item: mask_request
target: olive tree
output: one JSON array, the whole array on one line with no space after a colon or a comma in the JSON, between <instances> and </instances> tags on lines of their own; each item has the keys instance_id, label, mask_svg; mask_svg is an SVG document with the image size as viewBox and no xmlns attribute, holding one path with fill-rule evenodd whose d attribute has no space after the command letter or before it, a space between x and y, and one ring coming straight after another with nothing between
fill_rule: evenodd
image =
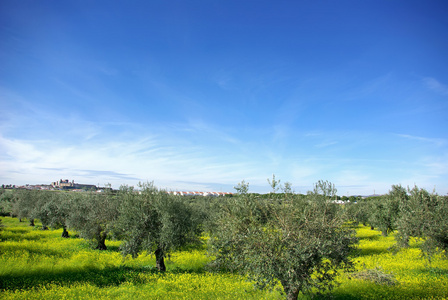
<instances>
[{"instance_id":1,"label":"olive tree","mask_svg":"<svg viewBox=\"0 0 448 300\"><path fill-rule=\"evenodd\" d=\"M238 185L233 188L237 191L237 193L240 195L244 194L243 195L248 193L249 189L249 182L246 183L245 180L242 180L241 182L237 184Z\"/></svg>"},{"instance_id":2,"label":"olive tree","mask_svg":"<svg viewBox=\"0 0 448 300\"><path fill-rule=\"evenodd\" d=\"M326 181L320 180L318 182L314 184L313 190L312 192L308 192L308 197L309 195L312 199L323 200L328 200L332 199L336 196L337 192L335 185L327 180Z\"/></svg>"},{"instance_id":3,"label":"olive tree","mask_svg":"<svg viewBox=\"0 0 448 300\"><path fill-rule=\"evenodd\" d=\"M390 190L388 194L380 197L376 197L372 202L372 211L369 217L369 223L373 226L378 228L381 232L383 236L386 236L397 229L396 224L398 218L400 213L400 203L407 200L407 194L405 189L399 185L392 185L392 189Z\"/></svg>"},{"instance_id":4,"label":"olive tree","mask_svg":"<svg viewBox=\"0 0 448 300\"><path fill-rule=\"evenodd\" d=\"M292 186L293 185L289 182L285 182L283 187L282 189L283 193L288 194L289 194L293 193Z\"/></svg>"},{"instance_id":5,"label":"olive tree","mask_svg":"<svg viewBox=\"0 0 448 300\"><path fill-rule=\"evenodd\" d=\"M34 221L33 213L36 206L36 191L25 189L19 189L14 192L14 196L11 208L13 215L17 216L21 222L23 218L28 218L30 226L35 226Z\"/></svg>"},{"instance_id":6,"label":"olive tree","mask_svg":"<svg viewBox=\"0 0 448 300\"><path fill-rule=\"evenodd\" d=\"M119 211L120 215L116 225L116 232L123 241L121 248L124 255L130 254L135 258L141 251L146 250L155 254L157 269L162 272L166 270L164 260L169 252L191 243L195 243L199 242L200 226L200 221L199 214L195 209L179 196L171 195L162 190L158 190L152 183L144 183L139 185L141 191L137 192L132 187L122 186L119 193L120 204Z\"/></svg>"},{"instance_id":7,"label":"olive tree","mask_svg":"<svg viewBox=\"0 0 448 300\"><path fill-rule=\"evenodd\" d=\"M217 258L211 263L214 268L239 272L254 280L260 288L273 288L279 281L288 299L296 299L300 293L308 293L317 290L331 289L334 285L333 280L341 271L352 269L352 264L348 257L356 241L353 230L342 226L344 221L340 214L336 213L335 205L326 199L326 195L310 193L308 198L292 197L279 203L270 201L263 202L252 195L228 199L228 204L221 211L219 222L220 226L218 230L213 233L210 239L210 254ZM270 217L266 220L260 219L258 211L262 211Z\"/></svg>"},{"instance_id":8,"label":"olive tree","mask_svg":"<svg viewBox=\"0 0 448 300\"><path fill-rule=\"evenodd\" d=\"M395 222L396 220L396 215L398 211L398 203L393 198L389 198L387 195L383 197L379 197L372 201L372 211L369 217L369 221L370 225L380 230L383 236L388 236L388 234L396 230Z\"/></svg>"},{"instance_id":9,"label":"olive tree","mask_svg":"<svg viewBox=\"0 0 448 300\"><path fill-rule=\"evenodd\" d=\"M54 229L62 228L63 230L61 237L68 238L69 234L67 230L67 221L70 215L71 211L71 196L75 196L71 192L49 191L42 191L41 196L36 209L36 217L40 219L43 225L49 226Z\"/></svg>"},{"instance_id":10,"label":"olive tree","mask_svg":"<svg viewBox=\"0 0 448 300\"><path fill-rule=\"evenodd\" d=\"M5 189L1 188L0 191L0 215L4 216L11 215L12 213L12 207L14 200L14 195L12 191Z\"/></svg>"},{"instance_id":11,"label":"olive tree","mask_svg":"<svg viewBox=\"0 0 448 300\"><path fill-rule=\"evenodd\" d=\"M67 220L67 226L78 231L82 237L94 243L96 249L103 250L107 249L105 242L108 235L112 230L115 222L118 216L118 204L117 197L111 191L102 193L92 192L70 193L69 205L71 206L71 211Z\"/></svg>"},{"instance_id":12,"label":"olive tree","mask_svg":"<svg viewBox=\"0 0 448 300\"><path fill-rule=\"evenodd\" d=\"M360 200L356 202L350 202L346 204L345 205L346 213L348 222L349 221L354 222L354 225L358 225L360 223L366 226L369 221L369 217L372 211L373 211L372 206L372 202L368 200Z\"/></svg>"},{"instance_id":13,"label":"olive tree","mask_svg":"<svg viewBox=\"0 0 448 300\"><path fill-rule=\"evenodd\" d=\"M276 180L275 178L275 174L272 175L272 180L271 180L268 178L267 180L272 189L272 194L275 194L277 190L278 191L281 187L280 182L282 181L280 180Z\"/></svg>"},{"instance_id":14,"label":"olive tree","mask_svg":"<svg viewBox=\"0 0 448 300\"><path fill-rule=\"evenodd\" d=\"M39 219L42 225L42 230L48 230L49 222L49 216L53 210L48 207L48 203L51 202L51 197L52 199L53 194L47 191L37 190L33 192L33 193L35 204L32 211L31 210L31 215L33 219Z\"/></svg>"},{"instance_id":15,"label":"olive tree","mask_svg":"<svg viewBox=\"0 0 448 300\"><path fill-rule=\"evenodd\" d=\"M410 236L423 239L422 250L429 260L437 250L443 251L448 258L448 198L429 192L424 189L420 189L416 186L412 189L408 189L409 195L407 201L402 202L400 208L400 216L397 222L398 233L397 237L400 246L406 246L406 243L403 243L402 239L408 240Z\"/></svg>"}]
</instances>

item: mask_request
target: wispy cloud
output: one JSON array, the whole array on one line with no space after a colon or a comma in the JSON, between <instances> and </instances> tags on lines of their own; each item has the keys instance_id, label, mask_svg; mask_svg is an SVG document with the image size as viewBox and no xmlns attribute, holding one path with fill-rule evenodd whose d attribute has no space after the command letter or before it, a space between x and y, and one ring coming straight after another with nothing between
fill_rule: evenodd
<instances>
[{"instance_id":1,"label":"wispy cloud","mask_svg":"<svg viewBox=\"0 0 448 300\"><path fill-rule=\"evenodd\" d=\"M434 156L426 157L424 158L422 163L429 169L429 173L436 177L443 175L447 175L448 173L448 152L446 152L446 153L439 156Z\"/></svg>"},{"instance_id":2,"label":"wispy cloud","mask_svg":"<svg viewBox=\"0 0 448 300\"><path fill-rule=\"evenodd\" d=\"M0 148L3 149L0 156L3 160L10 161L15 161L17 160L26 163L31 163L39 159L43 156L45 152L41 151L36 145L28 142L16 139L11 139L5 138L0 135ZM41 143L41 141L35 141L35 143Z\"/></svg>"},{"instance_id":3,"label":"wispy cloud","mask_svg":"<svg viewBox=\"0 0 448 300\"><path fill-rule=\"evenodd\" d=\"M338 144L338 142L336 141L325 141L321 143L315 145L316 148L324 148L334 145Z\"/></svg>"},{"instance_id":4,"label":"wispy cloud","mask_svg":"<svg viewBox=\"0 0 448 300\"><path fill-rule=\"evenodd\" d=\"M255 192L266 192L270 190L266 179L274 173L279 180L291 182L296 192L306 193L318 179L330 180L340 187L341 194L370 194L375 188L377 193L387 192L391 184L409 182L419 178L429 178L424 182L436 181L443 176L443 161L433 158L414 157L422 163L408 166L401 157L389 157L381 146L390 139L399 137L413 143L427 143L442 147L447 144L445 139L398 134L387 137L371 135L367 133L328 131L320 129L293 130L293 126L282 123L256 128L247 127L243 129L208 121L199 117L173 121L142 123L135 123L119 120L111 122L91 122L75 114L64 117L50 110L40 109L38 105L30 105L28 110L12 109L0 128L0 183L48 183L61 178L73 179L82 183L101 184L110 183L116 188L122 184L134 185L141 181L155 181L156 186L176 190L217 190L232 191L234 186L243 179L250 183L251 190ZM401 174L410 174L413 169L416 175L406 178ZM45 120L52 120L41 127L37 126ZM28 107L25 100L19 107ZM430 171L436 176L429 179Z\"/></svg>"},{"instance_id":5,"label":"wispy cloud","mask_svg":"<svg viewBox=\"0 0 448 300\"><path fill-rule=\"evenodd\" d=\"M396 136L407 139L417 141L428 143L430 143L438 146L442 146L447 144L447 140L442 138L432 138L416 136L405 134L396 134Z\"/></svg>"},{"instance_id":6,"label":"wispy cloud","mask_svg":"<svg viewBox=\"0 0 448 300\"><path fill-rule=\"evenodd\" d=\"M423 78L423 81L428 88L434 91L443 95L448 95L448 86L442 83L436 79L431 77L425 77L427 78Z\"/></svg>"},{"instance_id":7,"label":"wispy cloud","mask_svg":"<svg viewBox=\"0 0 448 300\"><path fill-rule=\"evenodd\" d=\"M75 175L85 178L89 178L105 177L109 177L114 180L116 179L121 180L130 180L137 181L141 179L136 177L131 176L128 174L120 173L112 171L96 170L78 170L74 169L73 171L77 172L79 173Z\"/></svg>"},{"instance_id":8,"label":"wispy cloud","mask_svg":"<svg viewBox=\"0 0 448 300\"><path fill-rule=\"evenodd\" d=\"M68 169L64 168L52 168L51 168L40 167L36 169L39 169L49 171L64 171Z\"/></svg>"},{"instance_id":9,"label":"wispy cloud","mask_svg":"<svg viewBox=\"0 0 448 300\"><path fill-rule=\"evenodd\" d=\"M422 185L435 184L446 175L447 164L439 157L428 157L412 164L391 160L358 159L347 157L324 156L318 152L306 152L299 154L269 152L269 147L265 149L258 144L248 146L247 153L238 154L238 145L232 144L230 148L219 149L203 144L187 143L173 132L171 136L126 137L118 133L115 138L105 139L98 143L95 139L68 146L58 141L44 140L46 141L20 140L1 137L0 147L6 150L0 160L0 180L5 183L36 183L35 178L47 183L62 178L75 179L76 182L98 184L110 183L116 188L122 184L134 185L141 181L154 181L157 186L177 190L219 190L232 191L234 185L244 179L250 183L253 192L265 192L269 190L266 179L275 173L277 178L291 182L296 192L305 193L312 188L312 184L320 179L329 180L335 183L341 194L360 194L373 193L374 188L377 193L387 192L391 184L401 183L405 185L416 183ZM378 176L388 169L388 174L381 175L382 181L378 181ZM421 139L410 139L419 143ZM110 133L103 133L111 137Z\"/></svg>"},{"instance_id":10,"label":"wispy cloud","mask_svg":"<svg viewBox=\"0 0 448 300\"><path fill-rule=\"evenodd\" d=\"M348 89L343 95L343 99L346 101L359 101L372 96L373 95L383 94L385 91L389 92L392 88L394 81L394 77L392 73L388 73L379 76L371 78L355 86Z\"/></svg>"},{"instance_id":11,"label":"wispy cloud","mask_svg":"<svg viewBox=\"0 0 448 300\"><path fill-rule=\"evenodd\" d=\"M199 183L204 182L221 182L221 184L233 184L235 180L245 177L244 173L255 168L251 163L232 159L228 155L224 155L226 149L217 149L197 140L192 142L185 136L176 131L153 134L140 132L131 136L124 134L128 130L122 128L120 132L101 132L101 139L95 139L81 138L76 142L68 144L57 139L53 140L44 140L14 139L0 136L0 146L4 151L2 157L2 171L0 175L2 179L18 183L29 178L26 174L37 176L41 174L40 178L50 181L60 178L75 176L87 179L94 182L105 183L109 182L118 185L125 183L134 184L139 181L156 180L158 184L175 188L177 182L183 181L187 178L191 181ZM221 139L217 130L211 130L203 134L203 138L208 137L213 140ZM224 135L222 141L235 145L236 140ZM66 136L64 140L69 139L72 134L65 132ZM195 133L199 128L196 127L191 130Z\"/></svg>"}]
</instances>

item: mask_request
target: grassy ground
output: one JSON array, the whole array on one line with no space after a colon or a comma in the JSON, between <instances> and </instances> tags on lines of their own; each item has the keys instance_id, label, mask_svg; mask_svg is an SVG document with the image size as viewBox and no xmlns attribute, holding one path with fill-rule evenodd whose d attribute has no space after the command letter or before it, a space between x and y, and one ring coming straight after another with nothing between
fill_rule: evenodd
<instances>
[{"instance_id":1,"label":"grassy ground","mask_svg":"<svg viewBox=\"0 0 448 300\"><path fill-rule=\"evenodd\" d=\"M412 241L409 249L395 249L394 234L384 238L380 232L371 230L367 227L358 227L357 234L360 239L358 256L354 258L357 268L357 273L343 276L340 280L342 285L333 291L333 297L337 299L448 299L448 261L440 256L435 257L430 264L421 257L421 252L416 241ZM356 277L360 274L371 274L363 279Z\"/></svg>"},{"instance_id":2,"label":"grassy ground","mask_svg":"<svg viewBox=\"0 0 448 300\"><path fill-rule=\"evenodd\" d=\"M246 281L243 277L232 274L217 274L205 272L204 267L209 260L203 249L174 253L167 262L168 271L164 274L160 274L154 270L155 258L144 254L133 260L129 257L123 258L118 250L119 241L107 241L108 251L100 251L91 249L86 241L77 238L61 239L61 230L49 231L40 231L38 225L33 229L25 222L19 223L17 219L1 218L4 227L0 234L0 299L137 299L141 298L158 299L282 299L281 293L277 291L270 292L254 290L251 283ZM338 299L448 299L448 261L437 257L429 265L421 256L415 240L409 249L397 251L389 250L394 244L393 236L385 238L378 232L365 227L359 227L357 231L360 238L360 249L355 259L358 273L342 275L339 279L342 284L332 292L331 297ZM331 294L325 294L322 298L329 298Z\"/></svg>"}]
</instances>

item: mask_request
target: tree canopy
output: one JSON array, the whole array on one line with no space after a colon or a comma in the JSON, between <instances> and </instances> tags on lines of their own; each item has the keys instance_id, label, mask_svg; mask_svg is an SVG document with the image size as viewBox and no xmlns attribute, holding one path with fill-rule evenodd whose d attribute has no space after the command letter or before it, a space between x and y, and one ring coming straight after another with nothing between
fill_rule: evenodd
<instances>
[{"instance_id":1,"label":"tree canopy","mask_svg":"<svg viewBox=\"0 0 448 300\"><path fill-rule=\"evenodd\" d=\"M121 200L119 211L120 216L116 225L116 230L124 242L121 247L124 254L130 254L135 258L141 250L146 250L154 253L156 257L156 266L159 271L166 271L164 259L169 252L177 249L190 243L195 243L199 242L199 235L201 230L200 223L199 212L195 209L179 196L170 195L164 191L154 187L152 183L140 184L141 191L137 192L132 188L125 186L120 187L119 196Z\"/></svg>"},{"instance_id":2,"label":"tree canopy","mask_svg":"<svg viewBox=\"0 0 448 300\"><path fill-rule=\"evenodd\" d=\"M321 290L333 287L332 281L340 272L351 268L352 264L349 258L349 254L357 241L352 230L342 226L344 220L333 203L327 200L327 196L333 192L333 186L326 185L323 193L317 193L323 190L316 189L312 201L299 197L286 199L279 204L268 200L261 200L251 195L228 199L219 219L219 228L210 239L210 252L216 258L213 264L213 268L235 271L248 275L261 288L272 287L280 282L289 299L297 299L300 292L305 293L315 289ZM259 217L268 214L269 218Z\"/></svg>"}]
</instances>

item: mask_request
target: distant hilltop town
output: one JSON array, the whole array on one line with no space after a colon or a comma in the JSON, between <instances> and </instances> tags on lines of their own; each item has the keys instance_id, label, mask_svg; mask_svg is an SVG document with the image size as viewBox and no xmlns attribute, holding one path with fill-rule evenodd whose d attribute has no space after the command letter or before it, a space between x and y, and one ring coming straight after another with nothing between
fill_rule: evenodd
<instances>
[{"instance_id":1,"label":"distant hilltop town","mask_svg":"<svg viewBox=\"0 0 448 300\"><path fill-rule=\"evenodd\" d=\"M53 182L50 184L42 184L32 185L28 184L24 185L11 185L13 184L8 185L2 184L0 188L7 189L18 189L41 190L61 190L84 191L98 191L106 189L105 187L97 187L96 185L75 183L74 180L70 181L67 179L61 179L58 181Z\"/></svg>"},{"instance_id":2,"label":"distant hilltop town","mask_svg":"<svg viewBox=\"0 0 448 300\"><path fill-rule=\"evenodd\" d=\"M60 179L59 181L53 182L51 184L54 188L59 189L72 189L91 190L96 190L98 189L97 186L88 184L79 184L74 182L74 180L71 181L71 182L67 179L64 180Z\"/></svg>"},{"instance_id":3,"label":"distant hilltop town","mask_svg":"<svg viewBox=\"0 0 448 300\"><path fill-rule=\"evenodd\" d=\"M14 185L8 185L2 184L0 188L7 189L18 189L41 190L57 190L80 191L95 191L100 192L104 190L110 189L110 188L95 186L97 185L75 183L75 180L70 181L67 179L61 179L58 181L53 182L50 184L46 184L30 185L28 184L20 186ZM183 196L200 196L207 197L232 196L234 193L226 192L211 192L189 191L168 191L169 194Z\"/></svg>"}]
</instances>

